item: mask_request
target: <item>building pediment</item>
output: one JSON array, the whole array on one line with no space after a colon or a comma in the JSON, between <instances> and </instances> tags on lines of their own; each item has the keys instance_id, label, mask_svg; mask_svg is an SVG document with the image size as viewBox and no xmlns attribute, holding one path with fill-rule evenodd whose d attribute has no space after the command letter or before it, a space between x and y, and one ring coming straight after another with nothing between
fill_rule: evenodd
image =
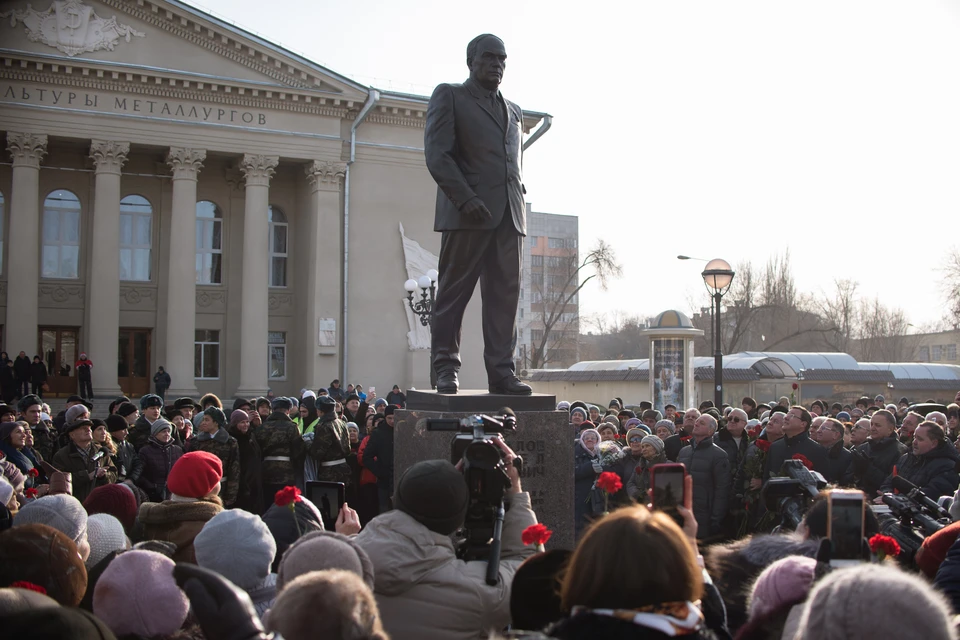
<instances>
[{"instance_id":1,"label":"building pediment","mask_svg":"<svg viewBox=\"0 0 960 640\"><path fill-rule=\"evenodd\" d=\"M0 56L27 61L28 68L38 63L80 70L87 69L121 79L129 78L142 83L168 84L171 78L190 84L261 95L266 92L300 100L310 96L352 101L365 99L365 87L228 23L181 3L156 0L35 0L36 5L22 1L4 3L0 25Z\"/></svg>"}]
</instances>

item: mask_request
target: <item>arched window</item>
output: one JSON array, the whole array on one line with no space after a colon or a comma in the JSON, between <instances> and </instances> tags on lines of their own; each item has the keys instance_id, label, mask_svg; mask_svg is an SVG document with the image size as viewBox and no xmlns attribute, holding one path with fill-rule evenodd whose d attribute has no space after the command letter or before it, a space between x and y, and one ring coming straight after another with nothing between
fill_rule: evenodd
<instances>
[{"instance_id":1,"label":"arched window","mask_svg":"<svg viewBox=\"0 0 960 640\"><path fill-rule=\"evenodd\" d=\"M120 281L151 281L152 218L152 204L140 195L128 195L121 200L120 205L119 247L120 267Z\"/></svg>"},{"instance_id":2,"label":"arched window","mask_svg":"<svg viewBox=\"0 0 960 640\"><path fill-rule=\"evenodd\" d=\"M78 197L68 190L55 190L46 197L44 204L42 231L42 262L41 277L48 278L78 279L79 274L80 222L81 207Z\"/></svg>"},{"instance_id":3,"label":"arched window","mask_svg":"<svg viewBox=\"0 0 960 640\"><path fill-rule=\"evenodd\" d=\"M288 255L287 249L288 229L287 219L282 211L271 204L268 208L269 232L269 245L268 249L270 258L270 287L286 287L287 283L286 274L287 259Z\"/></svg>"},{"instance_id":4,"label":"arched window","mask_svg":"<svg viewBox=\"0 0 960 640\"><path fill-rule=\"evenodd\" d=\"M196 207L196 284L222 284L222 215L219 207L211 201L198 201Z\"/></svg>"}]
</instances>

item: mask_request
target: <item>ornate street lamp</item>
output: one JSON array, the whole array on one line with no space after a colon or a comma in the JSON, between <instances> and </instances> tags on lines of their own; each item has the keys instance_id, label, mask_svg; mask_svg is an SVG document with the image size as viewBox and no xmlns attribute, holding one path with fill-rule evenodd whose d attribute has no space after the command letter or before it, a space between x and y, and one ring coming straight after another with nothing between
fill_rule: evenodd
<instances>
[{"instance_id":1,"label":"ornate street lamp","mask_svg":"<svg viewBox=\"0 0 960 640\"><path fill-rule=\"evenodd\" d=\"M714 259L707 263L705 270L701 274L707 289L713 300L716 338L715 343L715 397L714 404L719 410L723 403L722 387L723 383L722 364L721 301L723 295L730 289L735 273L728 262L721 259Z\"/></svg>"},{"instance_id":2,"label":"ornate street lamp","mask_svg":"<svg viewBox=\"0 0 960 640\"><path fill-rule=\"evenodd\" d=\"M422 326L430 328L432 332L433 311L435 302L436 286L439 272L435 269L431 269L425 274L416 279L410 279L405 282L404 288L408 293L407 298L409 307L419 319ZM431 349L429 363L431 388L436 389L436 375L433 365L433 354ZM420 299L415 301L414 294L418 287L421 291Z\"/></svg>"}]
</instances>

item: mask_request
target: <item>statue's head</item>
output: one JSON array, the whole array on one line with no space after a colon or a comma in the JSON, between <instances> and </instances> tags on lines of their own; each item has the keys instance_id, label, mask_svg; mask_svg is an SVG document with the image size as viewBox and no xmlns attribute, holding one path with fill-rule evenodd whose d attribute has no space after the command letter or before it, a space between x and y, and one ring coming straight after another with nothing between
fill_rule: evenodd
<instances>
[{"instance_id":1,"label":"statue's head","mask_svg":"<svg viewBox=\"0 0 960 640\"><path fill-rule=\"evenodd\" d=\"M491 34L482 34L471 40L467 47L467 63L472 79L488 90L495 90L501 82L505 69L507 56L503 40Z\"/></svg>"}]
</instances>

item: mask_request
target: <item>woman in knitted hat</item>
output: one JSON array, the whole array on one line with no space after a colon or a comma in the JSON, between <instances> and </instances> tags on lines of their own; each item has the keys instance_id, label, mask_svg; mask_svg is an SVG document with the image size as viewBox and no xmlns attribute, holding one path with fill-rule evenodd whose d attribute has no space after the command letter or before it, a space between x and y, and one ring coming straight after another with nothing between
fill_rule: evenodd
<instances>
[{"instance_id":1,"label":"woman in knitted hat","mask_svg":"<svg viewBox=\"0 0 960 640\"><path fill-rule=\"evenodd\" d=\"M587 420L587 411L581 407L575 407L570 412L570 421L574 428L574 433L578 433L583 422Z\"/></svg>"},{"instance_id":2,"label":"woman in knitted hat","mask_svg":"<svg viewBox=\"0 0 960 640\"><path fill-rule=\"evenodd\" d=\"M676 425L672 420L664 419L657 422L654 429L655 433L652 435L655 435L664 441L671 436L675 434L676 430Z\"/></svg>"},{"instance_id":3,"label":"woman in knitted hat","mask_svg":"<svg viewBox=\"0 0 960 640\"><path fill-rule=\"evenodd\" d=\"M133 550L117 556L104 571L97 582L93 599L93 611L118 637L157 638L167 637L179 631L186 621L190 603L186 596L177 585L173 576L174 561L154 551Z\"/></svg>"},{"instance_id":4,"label":"woman in knitted hat","mask_svg":"<svg viewBox=\"0 0 960 640\"><path fill-rule=\"evenodd\" d=\"M612 441L621 444L617 440L618 431L614 426L607 423L604 423L599 426L597 430L601 437L602 442Z\"/></svg>"},{"instance_id":5,"label":"woman in knitted hat","mask_svg":"<svg viewBox=\"0 0 960 640\"><path fill-rule=\"evenodd\" d=\"M139 514L144 540L163 540L177 544L177 550L173 556L174 561L196 562L193 541L206 522L223 510L223 504L218 496L223 473L222 464L218 457L205 451L195 451L184 454L175 463L167 479L167 487L171 494L171 498L160 503L147 502L141 505Z\"/></svg>"},{"instance_id":6,"label":"woman in knitted hat","mask_svg":"<svg viewBox=\"0 0 960 640\"><path fill-rule=\"evenodd\" d=\"M305 535L288 547L280 560L277 572L277 594L281 593L286 586L299 576L314 571L330 570L334 569L350 571L356 574L372 589L374 588L374 568L370 558L354 537L328 531L317 531Z\"/></svg>"},{"instance_id":7,"label":"woman in knitted hat","mask_svg":"<svg viewBox=\"0 0 960 640\"><path fill-rule=\"evenodd\" d=\"M575 485L575 523L576 535L578 539L589 523L592 514L591 495L596 479L603 470L600 460L600 434L594 429L586 429L581 432L574 449Z\"/></svg>"},{"instance_id":8,"label":"woman in knitted hat","mask_svg":"<svg viewBox=\"0 0 960 640\"><path fill-rule=\"evenodd\" d=\"M957 633L952 623L953 613L942 595L923 580L889 565L863 564L854 567L838 569L820 581L806 600L795 640L902 640L906 638L921 638L925 640L956 640Z\"/></svg>"},{"instance_id":9,"label":"woman in knitted hat","mask_svg":"<svg viewBox=\"0 0 960 640\"><path fill-rule=\"evenodd\" d=\"M817 560L803 556L788 556L773 563L763 571L752 586L748 605L749 619L737 634L738 640L762 640L768 638L794 638L803 610L803 605L814 585L815 580L830 569L825 564L818 574Z\"/></svg>"},{"instance_id":10,"label":"woman in knitted hat","mask_svg":"<svg viewBox=\"0 0 960 640\"><path fill-rule=\"evenodd\" d=\"M654 435L647 435L639 429L634 429L629 432L635 435L628 435L628 441L642 435L639 445L640 453L640 458L634 473L626 484L626 488L628 496L644 505L647 501L647 493L651 486L651 469L654 465L665 463L664 443L660 438ZM635 443L631 442L631 449Z\"/></svg>"},{"instance_id":11,"label":"woman in knitted hat","mask_svg":"<svg viewBox=\"0 0 960 640\"><path fill-rule=\"evenodd\" d=\"M256 514L262 513L264 509L264 501L261 464L262 456L260 447L254 436L251 426L250 415L242 409L236 409L231 414L228 433L236 439L239 451L240 477L237 498L232 507L243 509Z\"/></svg>"},{"instance_id":12,"label":"woman in knitted hat","mask_svg":"<svg viewBox=\"0 0 960 640\"><path fill-rule=\"evenodd\" d=\"M271 572L271 567L277 555L277 546L269 528L260 517L241 509L233 509L220 512L206 523L194 540L194 547L198 565L217 572L249 595L257 612L261 617L272 605L277 593L277 575Z\"/></svg>"},{"instance_id":13,"label":"woman in knitted hat","mask_svg":"<svg viewBox=\"0 0 960 640\"><path fill-rule=\"evenodd\" d=\"M184 453L182 448L174 442L172 434L173 425L165 420L156 420L151 427L151 433L145 446L140 449L138 455L142 465L142 471L138 480L137 484L148 496L151 502L161 502L169 498L169 493L166 488L167 479L174 465ZM112 415L108 421L113 419Z\"/></svg>"}]
</instances>

